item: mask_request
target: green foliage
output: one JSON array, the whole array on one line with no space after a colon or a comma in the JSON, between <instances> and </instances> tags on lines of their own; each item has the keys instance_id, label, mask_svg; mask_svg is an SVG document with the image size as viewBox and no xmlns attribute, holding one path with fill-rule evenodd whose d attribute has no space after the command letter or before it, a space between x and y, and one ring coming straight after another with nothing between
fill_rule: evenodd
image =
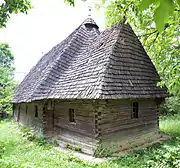
<instances>
[{"instance_id":1,"label":"green foliage","mask_svg":"<svg viewBox=\"0 0 180 168\"><path fill-rule=\"evenodd\" d=\"M180 59L179 55L180 43L179 44L180 38L179 26L180 20L180 0L114 0L102 0L97 2L96 7L99 8L103 6L107 10L105 11L106 19L107 28L108 27L120 21L124 14L131 25L140 39L148 54L151 58L157 69L162 81L158 85L162 88L165 84L170 92L176 95L180 95ZM64 0L71 5L75 6L75 0Z\"/></svg>"},{"instance_id":2,"label":"green foliage","mask_svg":"<svg viewBox=\"0 0 180 168\"><path fill-rule=\"evenodd\" d=\"M131 153L125 154L118 159L114 159L112 162L120 167L129 167L134 168L138 167L143 168L147 167L151 168L170 167L168 168L174 167L178 168L180 165L179 158L179 154L180 144L179 146L180 138L178 137L174 137L162 143L157 143L151 146L144 149L133 150ZM168 158L168 156L171 156L171 158Z\"/></svg>"},{"instance_id":3,"label":"green foliage","mask_svg":"<svg viewBox=\"0 0 180 168\"><path fill-rule=\"evenodd\" d=\"M103 144L105 145L100 144L100 146L99 144L95 152L95 156L98 157L107 157L112 155L112 154L116 152L116 146L112 144L113 145L109 144L108 145L106 144L107 145Z\"/></svg>"},{"instance_id":4,"label":"green foliage","mask_svg":"<svg viewBox=\"0 0 180 168\"><path fill-rule=\"evenodd\" d=\"M6 149L3 141L0 145L0 158L1 158Z\"/></svg>"},{"instance_id":5,"label":"green foliage","mask_svg":"<svg viewBox=\"0 0 180 168\"><path fill-rule=\"evenodd\" d=\"M125 154L119 158L111 159L106 160L102 163L91 163L83 161L75 157L72 153L68 152L64 153L55 149L52 145L48 144L42 144L28 138L32 136L29 129L20 127L15 123L11 120L4 120L0 122L0 134L1 132L0 140L0 162L1 168L31 168L29 167L37 168L41 167L46 168L59 168L57 167L66 168L115 168L120 168L118 167L127 168L127 167L134 168L163 168L180 168L180 162L179 158L180 154L180 129L178 135L174 134L173 130L180 127L180 122L169 130L164 130L165 132L168 131L169 135L173 135L174 137L168 140L151 146L144 149L132 151L131 153ZM167 118L160 118L160 126L165 120L167 125L172 122L171 118L167 117ZM180 116L173 119L175 123L180 120Z\"/></svg>"},{"instance_id":6,"label":"green foliage","mask_svg":"<svg viewBox=\"0 0 180 168\"><path fill-rule=\"evenodd\" d=\"M170 15L174 10L175 5L173 0L155 0L157 1L153 0L142 0L140 4L139 8L141 11L144 10L148 9L150 5L154 5L155 7L154 16L154 20L156 24L156 27L159 32L162 32L163 31L165 27L165 23L168 22L169 17ZM175 1L175 2L177 5L179 4Z\"/></svg>"},{"instance_id":7,"label":"green foliage","mask_svg":"<svg viewBox=\"0 0 180 168\"><path fill-rule=\"evenodd\" d=\"M164 103L162 105L160 109L160 114L165 115L171 115L180 114L180 97L178 96L171 96L173 97L166 98Z\"/></svg>"},{"instance_id":8,"label":"green foliage","mask_svg":"<svg viewBox=\"0 0 180 168\"><path fill-rule=\"evenodd\" d=\"M67 143L65 147L67 149L72 149L71 145Z\"/></svg>"},{"instance_id":9,"label":"green foliage","mask_svg":"<svg viewBox=\"0 0 180 168\"><path fill-rule=\"evenodd\" d=\"M73 146L67 143L65 147L67 149L73 150L76 151L81 152L81 148L78 146Z\"/></svg>"},{"instance_id":10,"label":"green foliage","mask_svg":"<svg viewBox=\"0 0 180 168\"><path fill-rule=\"evenodd\" d=\"M75 147L74 150L80 152L81 152L81 148L79 147Z\"/></svg>"},{"instance_id":11,"label":"green foliage","mask_svg":"<svg viewBox=\"0 0 180 168\"><path fill-rule=\"evenodd\" d=\"M0 3L0 28L5 27L7 22L10 17L11 14L16 14L22 12L20 13L25 13L27 14L28 9L32 8L31 7L30 0L5 0Z\"/></svg>"},{"instance_id":12,"label":"green foliage","mask_svg":"<svg viewBox=\"0 0 180 168\"><path fill-rule=\"evenodd\" d=\"M73 0L64 0L64 2L71 5L72 6L76 5L75 4L75 1Z\"/></svg>"},{"instance_id":13,"label":"green foliage","mask_svg":"<svg viewBox=\"0 0 180 168\"><path fill-rule=\"evenodd\" d=\"M130 24L143 45L146 51L155 65L156 68L161 78L162 82L159 83L159 86L163 86L166 85L169 90L169 92L175 95L180 95L180 60L179 53L180 45L179 41L180 37L179 29L180 17L180 8L176 0L173 4L173 9L175 10L169 9L171 5L167 6L170 2L166 2L169 0L160 1L144 0L143 1L137 0L117 0L116 2L112 1L105 7L106 9L105 13L106 17L106 23L107 27L120 21L125 14L127 20ZM155 27L157 26L153 19L153 16L161 27ZM162 32L158 30L163 28L162 23L165 24ZM166 10L169 10L168 14L166 14ZM171 13L169 16L169 12ZM163 15L163 19L161 15Z\"/></svg>"},{"instance_id":14,"label":"green foliage","mask_svg":"<svg viewBox=\"0 0 180 168\"><path fill-rule=\"evenodd\" d=\"M179 114L164 116L162 116L160 117L161 121L159 125L161 132L164 133L174 136L180 136L180 112Z\"/></svg>"},{"instance_id":15,"label":"green foliage","mask_svg":"<svg viewBox=\"0 0 180 168\"><path fill-rule=\"evenodd\" d=\"M10 50L10 46L9 48L8 44L0 44L0 112L2 111L7 112L11 112L12 106L11 108L10 98L17 85L15 81L13 79L14 66L13 68L14 61L14 58Z\"/></svg>"},{"instance_id":16,"label":"green foliage","mask_svg":"<svg viewBox=\"0 0 180 168\"><path fill-rule=\"evenodd\" d=\"M155 10L153 12L154 17L151 18L155 18L151 21L154 21L156 25L157 30L161 33L164 29L165 28L165 24L169 22L169 18L171 14L175 11L179 11L180 9L180 0L136 0L138 1L132 0L117 0L113 1L107 0L103 0L99 1L97 0L96 7L100 8L103 4L116 3L119 9L118 8L119 13L122 8L123 8L125 9L123 14L126 14L126 10L129 10L132 6L132 4L135 4L138 9L139 12L143 13L144 16L145 14L145 18L138 18L140 19L144 19L147 17L148 17L149 13L146 13L148 9L152 9L152 7L153 5ZM69 4L73 6L75 5L75 0L64 0L64 2ZM124 3L126 7L125 8L124 7ZM81 0L84 1L88 1L86 0ZM145 11L145 12L142 11L146 10ZM116 15L113 16L116 17Z\"/></svg>"},{"instance_id":17,"label":"green foliage","mask_svg":"<svg viewBox=\"0 0 180 168\"><path fill-rule=\"evenodd\" d=\"M176 138L172 138L163 143L155 144L150 147L146 148L143 150L138 150L131 152L133 153L126 154L122 157L118 159L115 159L113 163L115 163L121 166L122 167L126 167L137 168L135 167L142 168L163 168L161 167L170 168L179 168L180 164L179 159L179 154L180 144L179 146L180 138L178 137Z\"/></svg>"},{"instance_id":18,"label":"green foliage","mask_svg":"<svg viewBox=\"0 0 180 168\"><path fill-rule=\"evenodd\" d=\"M26 140L32 141L36 143L41 146L43 145L47 145L48 144L44 136L43 135L42 131L35 128L33 129L27 128L29 127L21 126L20 128L22 132L22 136L26 138L28 139Z\"/></svg>"},{"instance_id":19,"label":"green foliage","mask_svg":"<svg viewBox=\"0 0 180 168\"><path fill-rule=\"evenodd\" d=\"M172 0L159 0L159 5L156 9L154 14L154 18L156 25L156 27L160 33L161 32L164 30L165 26L165 24L168 20L170 13L173 11L174 5Z\"/></svg>"},{"instance_id":20,"label":"green foliage","mask_svg":"<svg viewBox=\"0 0 180 168\"><path fill-rule=\"evenodd\" d=\"M13 70L12 64L14 63L14 58L10 50L10 46L9 48L8 44L1 44L0 47L0 63L1 67L8 68L11 73Z\"/></svg>"},{"instance_id":21,"label":"green foliage","mask_svg":"<svg viewBox=\"0 0 180 168\"><path fill-rule=\"evenodd\" d=\"M142 10L146 10L151 4L155 2L155 0L142 0L139 6L139 9Z\"/></svg>"},{"instance_id":22,"label":"green foliage","mask_svg":"<svg viewBox=\"0 0 180 168\"><path fill-rule=\"evenodd\" d=\"M29 129L20 127L11 120L2 120L4 121L0 121L0 130L1 134L0 139L0 167L3 168L31 168L29 167L38 168L42 167L45 168L59 168L68 167L79 168L88 167L90 166L84 164L84 162L80 160L73 156L70 152L66 153L66 154L55 149L52 145L48 144L45 144L37 143L36 140L28 140L27 136L28 137L32 137L29 134Z\"/></svg>"}]
</instances>

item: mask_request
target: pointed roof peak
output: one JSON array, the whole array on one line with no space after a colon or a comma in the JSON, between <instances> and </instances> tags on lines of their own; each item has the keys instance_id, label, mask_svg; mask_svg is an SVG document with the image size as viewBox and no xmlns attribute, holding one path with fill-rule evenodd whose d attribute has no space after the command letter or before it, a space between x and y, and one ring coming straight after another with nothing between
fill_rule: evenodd
<instances>
[{"instance_id":1,"label":"pointed roof peak","mask_svg":"<svg viewBox=\"0 0 180 168\"><path fill-rule=\"evenodd\" d=\"M126 19L125 15L124 15L121 20L120 22L122 23L126 23L127 19Z\"/></svg>"},{"instance_id":2,"label":"pointed roof peak","mask_svg":"<svg viewBox=\"0 0 180 168\"><path fill-rule=\"evenodd\" d=\"M110 28L100 33L96 24L93 19L87 18L79 27L64 40L41 58L41 59L26 77L16 90L13 96L12 103L25 102L31 102L36 100L53 99L118 99L127 98L131 99L136 98L136 99L145 98L164 98L167 94L166 88L160 88L156 85L160 80L160 79L153 64L144 49L141 43L130 26L124 19L121 25L117 24Z\"/></svg>"},{"instance_id":3,"label":"pointed roof peak","mask_svg":"<svg viewBox=\"0 0 180 168\"><path fill-rule=\"evenodd\" d=\"M94 27L98 29L99 27L96 23L92 18L88 17L87 20L86 18L82 24L83 25L85 25L87 27Z\"/></svg>"},{"instance_id":4,"label":"pointed roof peak","mask_svg":"<svg viewBox=\"0 0 180 168\"><path fill-rule=\"evenodd\" d=\"M128 24L126 23L128 23L126 17L124 15L122 18L118 23L118 25Z\"/></svg>"}]
</instances>

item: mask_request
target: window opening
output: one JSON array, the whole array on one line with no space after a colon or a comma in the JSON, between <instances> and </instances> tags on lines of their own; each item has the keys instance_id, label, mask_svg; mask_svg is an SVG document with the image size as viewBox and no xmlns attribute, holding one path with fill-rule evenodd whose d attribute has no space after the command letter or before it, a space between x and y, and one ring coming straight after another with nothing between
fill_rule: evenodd
<instances>
[{"instance_id":1,"label":"window opening","mask_svg":"<svg viewBox=\"0 0 180 168\"><path fill-rule=\"evenodd\" d=\"M27 115L28 108L27 104L26 107L26 113Z\"/></svg>"},{"instance_id":2,"label":"window opening","mask_svg":"<svg viewBox=\"0 0 180 168\"><path fill-rule=\"evenodd\" d=\"M139 102L132 102L132 116L130 117L134 118L138 118L139 107L137 106L139 106L138 103Z\"/></svg>"},{"instance_id":3,"label":"window opening","mask_svg":"<svg viewBox=\"0 0 180 168\"><path fill-rule=\"evenodd\" d=\"M69 109L69 122L75 122L75 117L74 119L75 114L74 109Z\"/></svg>"},{"instance_id":4,"label":"window opening","mask_svg":"<svg viewBox=\"0 0 180 168\"><path fill-rule=\"evenodd\" d=\"M39 106L35 105L35 116L37 119L38 115L38 107Z\"/></svg>"}]
</instances>

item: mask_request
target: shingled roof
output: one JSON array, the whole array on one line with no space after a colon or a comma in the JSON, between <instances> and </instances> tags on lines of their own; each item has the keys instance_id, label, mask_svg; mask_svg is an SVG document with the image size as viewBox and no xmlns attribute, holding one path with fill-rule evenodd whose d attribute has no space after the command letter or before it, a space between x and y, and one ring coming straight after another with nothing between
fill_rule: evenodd
<instances>
[{"instance_id":1,"label":"shingled roof","mask_svg":"<svg viewBox=\"0 0 180 168\"><path fill-rule=\"evenodd\" d=\"M53 98L58 99L69 99L73 98L80 99L110 99L133 98L161 98L166 96L166 89L155 86L159 80L160 80L155 68L129 24L121 22L102 32L99 31L97 24L92 19L88 18L72 33L63 41L57 45L41 58L35 67L34 66L18 87L13 96L13 102L28 102L36 100Z\"/></svg>"}]
</instances>

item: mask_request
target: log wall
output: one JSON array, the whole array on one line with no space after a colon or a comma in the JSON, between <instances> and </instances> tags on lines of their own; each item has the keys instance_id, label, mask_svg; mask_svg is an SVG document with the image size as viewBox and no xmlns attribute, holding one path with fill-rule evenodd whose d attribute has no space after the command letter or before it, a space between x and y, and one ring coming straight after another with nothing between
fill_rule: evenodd
<instances>
[{"instance_id":1,"label":"log wall","mask_svg":"<svg viewBox=\"0 0 180 168\"><path fill-rule=\"evenodd\" d=\"M94 137L95 133L94 116L94 109L93 104L87 101L78 100L70 101L72 100L67 100L65 101L57 101L55 102L54 117L54 128L56 129L61 128L66 129L70 131L81 133L83 135L91 137ZM69 109L74 109L75 117L74 115L75 122L70 122L69 119Z\"/></svg>"},{"instance_id":2,"label":"log wall","mask_svg":"<svg viewBox=\"0 0 180 168\"><path fill-rule=\"evenodd\" d=\"M14 109L13 114L15 121L16 121L23 125L39 128L42 128L43 111L43 104L39 102L33 102L29 103L21 103L12 105L14 106ZM38 109L38 117L35 117L35 105L37 105Z\"/></svg>"},{"instance_id":3,"label":"log wall","mask_svg":"<svg viewBox=\"0 0 180 168\"><path fill-rule=\"evenodd\" d=\"M157 107L156 102L152 99L133 100L127 99L124 99L120 100L107 100L106 106L105 104L103 110L101 113L101 120L99 124L99 126L101 130L101 135L105 135L114 132L132 129L138 127L143 127L147 125L153 125L153 127L157 127ZM131 118L132 108L131 104L134 101L138 102L139 106L139 117L137 118Z\"/></svg>"},{"instance_id":4,"label":"log wall","mask_svg":"<svg viewBox=\"0 0 180 168\"><path fill-rule=\"evenodd\" d=\"M92 100L55 100L54 103L54 122L53 120L54 126L54 135L57 139L60 145L66 146L69 145L80 147L82 151L86 153L93 154L97 141L95 138L96 134L95 119L95 115L94 111L95 111L94 101ZM74 109L74 116L75 122L70 122L69 119L69 109Z\"/></svg>"},{"instance_id":5,"label":"log wall","mask_svg":"<svg viewBox=\"0 0 180 168\"><path fill-rule=\"evenodd\" d=\"M157 114L157 104L154 99L142 99L138 100L122 99L117 100L49 100L44 103L40 101L29 103L14 104L14 119L22 124L35 127L42 128L45 135L56 138L60 146L66 147L70 145L81 148L82 151L89 154L94 154L95 149L96 151L97 144L111 144L112 142L117 145L116 149L123 149L129 145L129 143L137 144L141 141L147 141L144 139L148 139L158 133ZM139 118L131 118L132 106L132 101L135 101L139 103ZM74 109L74 116L75 122L69 122L69 109ZM39 106L38 107L38 117L35 117L35 105Z\"/></svg>"},{"instance_id":6,"label":"log wall","mask_svg":"<svg viewBox=\"0 0 180 168\"><path fill-rule=\"evenodd\" d=\"M99 123L100 131L101 129L101 134L99 137L100 141L101 139L101 144L105 144L108 146L112 146L109 144L111 144L116 147L115 151L121 150L152 141L158 138L159 138L158 118L157 113L158 112L157 105L156 101L153 99L135 99L137 100L132 99L132 100L128 99L124 99L122 100L107 100L106 103L103 108L101 114L101 119ZM132 108L132 102L134 101L138 102L139 106L139 111L138 118L131 118Z\"/></svg>"}]
</instances>

